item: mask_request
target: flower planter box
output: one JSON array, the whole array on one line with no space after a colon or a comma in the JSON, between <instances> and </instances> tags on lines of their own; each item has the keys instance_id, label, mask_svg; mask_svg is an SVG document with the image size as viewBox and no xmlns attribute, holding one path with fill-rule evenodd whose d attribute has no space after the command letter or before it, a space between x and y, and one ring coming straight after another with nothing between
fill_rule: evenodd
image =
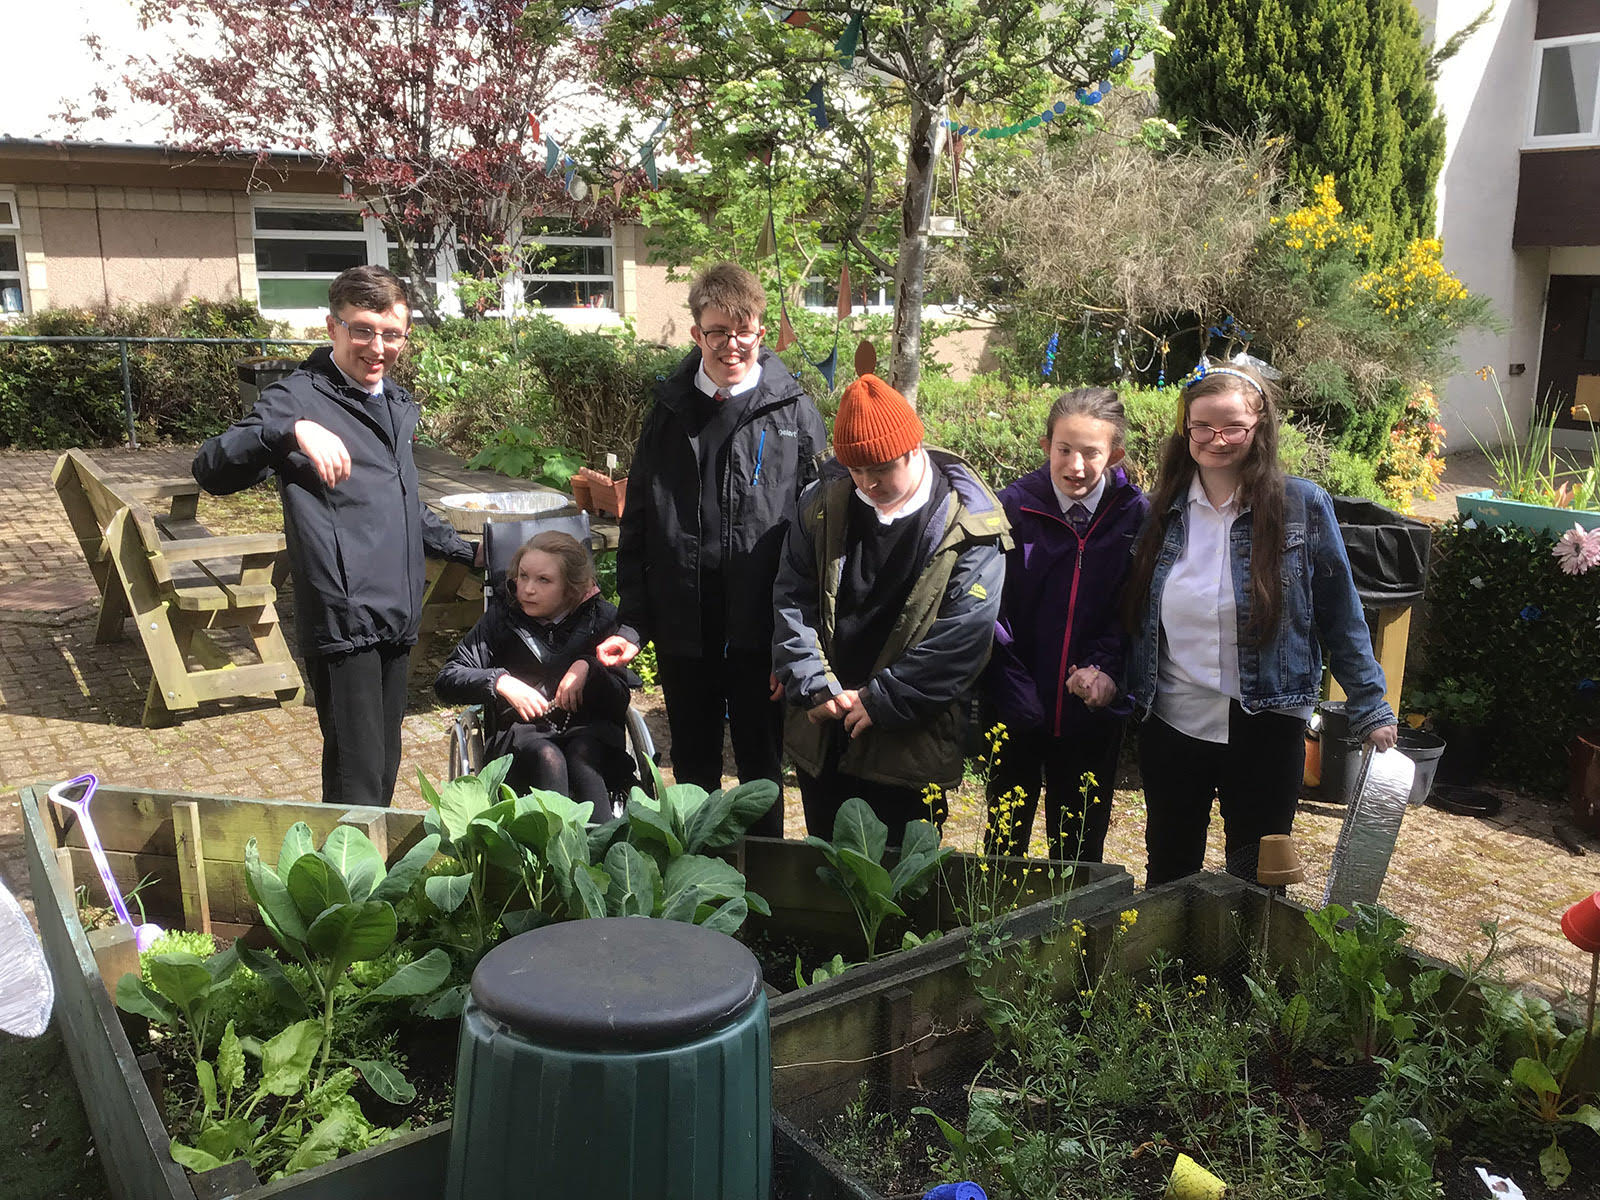
<instances>
[{"instance_id":1,"label":"flower planter box","mask_svg":"<svg viewBox=\"0 0 1600 1200\"><path fill-rule=\"evenodd\" d=\"M435 1200L444 1190L450 1124L444 1121L272 1184L260 1184L242 1163L194 1177L170 1159L162 1111L100 973L94 950L77 917L75 880L99 888L95 869L73 817L49 802L43 785L21 789L24 836L41 938L55 978L61 1029L113 1195L119 1200L203 1200L227 1195L250 1200ZM319 844L338 824L356 824L393 862L423 836L421 812L212 796L100 786L91 809L115 876L126 890L148 873L158 880L140 893L149 919L168 928L202 929L270 946L244 884L243 846L252 835L262 846L277 847L290 824L305 821ZM771 918L752 918L751 932L802 939L823 951L851 954L861 937L847 902L815 878L822 855L801 843L749 838L732 857L774 909ZM964 935L957 930L912 951L897 953L811 987L771 999L774 1019L794 1008L812 1009L868 991L895 973L895 962L929 964L958 959ZM1132 880L1120 866L1077 864L1065 899L1035 903L1009 918L1016 921L1044 909L1100 908L1132 894ZM942 886L909 911L909 926L919 932L952 928L958 921ZM1016 899L1025 905L1051 881L1024 878ZM1026 860L1010 860L1000 868L1018 878ZM962 856L953 856L946 870L960 872Z\"/></svg>"},{"instance_id":2,"label":"flower planter box","mask_svg":"<svg viewBox=\"0 0 1600 1200\"><path fill-rule=\"evenodd\" d=\"M794 1004L772 1017L773 1062L789 1064L774 1074L774 1177L779 1180L778 1200L891 1200L831 1156L811 1132L844 1116L864 1078L897 1124L917 1102L912 1091L957 1078L970 1080L993 1048L974 983L959 953L936 959L903 958L878 975L873 988L861 988L828 1004ZM1111 953L1113 971L1139 971L1159 952L1182 960L1184 975L1203 974L1215 981L1237 980L1267 916L1266 962L1277 967L1301 961L1320 945L1301 907L1227 875L1203 873L1092 909L1080 908L1064 914L1085 926L1081 942L1052 936L1064 920L1041 907L1018 914L1009 931L1027 941L1035 962L1056 967L1083 951L1088 976L1097 975ZM1449 965L1413 952L1399 962L1397 984L1416 972ZM1480 1019L1474 992L1458 1004L1465 1029ZM1137 908L1137 923L1119 934L1122 910ZM924 1147L914 1143L904 1152L917 1157ZM1056 971L1056 979L1072 979L1071 970ZM846 1062L866 1064L846 1071Z\"/></svg>"},{"instance_id":3,"label":"flower planter box","mask_svg":"<svg viewBox=\"0 0 1600 1200\"><path fill-rule=\"evenodd\" d=\"M1456 495L1458 513L1486 525L1511 525L1537 532L1545 532L1557 537L1577 524L1587 530L1600 528L1600 512L1596 512L1523 503L1498 497L1492 490L1485 489Z\"/></svg>"}]
</instances>

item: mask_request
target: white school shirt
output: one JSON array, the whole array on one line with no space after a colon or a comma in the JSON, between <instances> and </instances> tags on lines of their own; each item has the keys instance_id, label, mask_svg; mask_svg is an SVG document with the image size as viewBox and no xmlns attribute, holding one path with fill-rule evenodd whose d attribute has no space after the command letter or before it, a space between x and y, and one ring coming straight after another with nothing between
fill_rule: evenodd
<instances>
[{"instance_id":1,"label":"white school shirt","mask_svg":"<svg viewBox=\"0 0 1600 1200\"><path fill-rule=\"evenodd\" d=\"M919 447L914 453L921 456L925 466L922 478L910 497L891 514L884 514L867 494L857 487L854 491L855 496L870 508L880 525L886 526L910 516L926 506L931 496L935 466L928 457L925 448Z\"/></svg>"},{"instance_id":2,"label":"white school shirt","mask_svg":"<svg viewBox=\"0 0 1600 1200\"><path fill-rule=\"evenodd\" d=\"M697 367L693 385L705 395L713 397L720 391L728 398L743 395L759 386L762 371L760 361L753 363L745 376L739 383L721 389L709 377L704 368L703 360Z\"/></svg>"},{"instance_id":3,"label":"white school shirt","mask_svg":"<svg viewBox=\"0 0 1600 1200\"><path fill-rule=\"evenodd\" d=\"M1106 489L1106 476L1103 471L1094 488L1081 500L1076 500L1066 495L1056 484L1052 475L1051 486L1062 514L1066 515L1074 505L1081 505L1086 508L1091 518L1097 510Z\"/></svg>"},{"instance_id":4,"label":"white school shirt","mask_svg":"<svg viewBox=\"0 0 1600 1200\"><path fill-rule=\"evenodd\" d=\"M1229 557L1229 533L1241 511L1235 491L1218 509L1209 502L1197 472L1192 480L1187 499L1185 546L1166 580L1161 599L1161 639L1154 714L1178 731L1205 742L1228 743L1229 700L1241 698L1238 661L1237 614Z\"/></svg>"}]
</instances>

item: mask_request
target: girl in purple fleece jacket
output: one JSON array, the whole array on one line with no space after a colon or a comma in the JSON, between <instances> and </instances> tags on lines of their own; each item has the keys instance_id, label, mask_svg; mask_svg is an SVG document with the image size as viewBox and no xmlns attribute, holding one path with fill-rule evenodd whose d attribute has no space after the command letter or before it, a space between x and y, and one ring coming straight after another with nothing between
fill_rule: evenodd
<instances>
[{"instance_id":1,"label":"girl in purple fleece jacket","mask_svg":"<svg viewBox=\"0 0 1600 1200\"><path fill-rule=\"evenodd\" d=\"M1048 463L1012 484L999 496L1014 532L993 653L984 681L1008 735L989 779L986 854L1024 854L1034 820L1042 778L1046 795L1046 831L1051 858L1101 862L1125 720L1130 709L1123 694L1127 640L1118 605L1135 541L1149 504L1123 468L1125 420L1122 403L1113 389L1098 387L1064 393L1052 406L1040 445L1049 455ZM1084 791L1084 775L1094 776Z\"/></svg>"}]
</instances>

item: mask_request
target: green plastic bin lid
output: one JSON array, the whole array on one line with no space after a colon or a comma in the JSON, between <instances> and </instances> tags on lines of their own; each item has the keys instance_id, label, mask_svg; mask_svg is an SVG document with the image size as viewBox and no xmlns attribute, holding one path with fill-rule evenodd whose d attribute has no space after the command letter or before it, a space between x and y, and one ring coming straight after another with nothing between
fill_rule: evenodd
<instances>
[{"instance_id":1,"label":"green plastic bin lid","mask_svg":"<svg viewBox=\"0 0 1600 1200\"><path fill-rule=\"evenodd\" d=\"M482 1011L537 1044L585 1050L651 1050L686 1044L730 1023L750 1008L762 993L761 967L748 949L728 935L677 921L633 917L577 920L555 924L514 937L487 953L475 970L471 983L473 1000Z\"/></svg>"}]
</instances>

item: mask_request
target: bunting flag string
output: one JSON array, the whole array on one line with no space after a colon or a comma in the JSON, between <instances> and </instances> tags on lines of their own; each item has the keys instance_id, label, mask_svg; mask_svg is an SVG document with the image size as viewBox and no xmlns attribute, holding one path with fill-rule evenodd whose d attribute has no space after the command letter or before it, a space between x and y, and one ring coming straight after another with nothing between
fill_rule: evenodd
<instances>
[{"instance_id":1,"label":"bunting flag string","mask_svg":"<svg viewBox=\"0 0 1600 1200\"><path fill-rule=\"evenodd\" d=\"M1068 113L1068 103L1064 100L1057 100L1050 106L1014 124L982 127L953 120L946 121L946 126L955 136L962 137L973 135L990 140L1011 137L1054 121ZM1093 107L1101 103L1112 89L1113 83L1108 79L1075 90L1074 97L1077 103L1085 107ZM1109 66L1114 67L1125 61L1128 51L1122 48L1114 48L1109 55Z\"/></svg>"}]
</instances>

